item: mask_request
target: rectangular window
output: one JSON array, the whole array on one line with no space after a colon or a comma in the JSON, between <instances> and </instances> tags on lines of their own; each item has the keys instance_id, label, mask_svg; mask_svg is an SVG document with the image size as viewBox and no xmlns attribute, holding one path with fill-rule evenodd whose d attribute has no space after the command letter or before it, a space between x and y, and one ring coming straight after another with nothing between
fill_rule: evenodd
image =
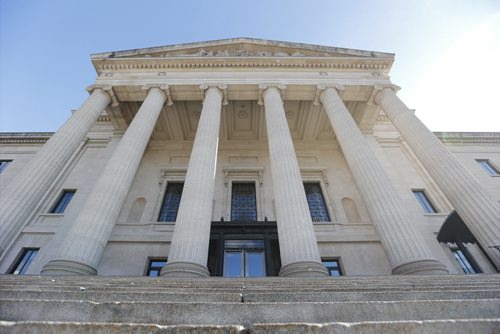
<instances>
[{"instance_id":1,"label":"rectangular window","mask_svg":"<svg viewBox=\"0 0 500 334\"><path fill-rule=\"evenodd\" d=\"M340 259L322 259L322 262L328 270L330 274L330 276L342 276L343 274L340 265Z\"/></svg>"},{"instance_id":2,"label":"rectangular window","mask_svg":"<svg viewBox=\"0 0 500 334\"><path fill-rule=\"evenodd\" d=\"M0 160L0 173L1 173L5 170L12 160Z\"/></svg>"},{"instance_id":3,"label":"rectangular window","mask_svg":"<svg viewBox=\"0 0 500 334\"><path fill-rule=\"evenodd\" d=\"M167 258L150 258L148 261L148 266L147 270L146 275L147 276L157 277L160 276L161 269L167 264Z\"/></svg>"},{"instance_id":4,"label":"rectangular window","mask_svg":"<svg viewBox=\"0 0 500 334\"><path fill-rule=\"evenodd\" d=\"M77 190L63 190L63 192L62 193L53 207L50 211L50 213L54 213L59 214L63 213L71 200L76 191Z\"/></svg>"},{"instance_id":5,"label":"rectangular window","mask_svg":"<svg viewBox=\"0 0 500 334\"><path fill-rule=\"evenodd\" d=\"M304 185L307 200L311 216L313 222L331 222L322 191L320 183L318 182L310 183L312 182L305 182Z\"/></svg>"},{"instance_id":6,"label":"rectangular window","mask_svg":"<svg viewBox=\"0 0 500 334\"><path fill-rule=\"evenodd\" d=\"M166 188L165 193L159 215L158 220L160 222L175 222L177 215L179 206L181 199L183 188L184 183L180 182L169 182Z\"/></svg>"},{"instance_id":7,"label":"rectangular window","mask_svg":"<svg viewBox=\"0 0 500 334\"><path fill-rule=\"evenodd\" d=\"M476 160L481 167L491 176L499 176L500 174L499 170L488 160L486 159L476 159Z\"/></svg>"},{"instance_id":8,"label":"rectangular window","mask_svg":"<svg viewBox=\"0 0 500 334\"><path fill-rule=\"evenodd\" d=\"M257 221L257 211L256 192L255 183L237 183L233 182L231 192L231 221Z\"/></svg>"},{"instance_id":9,"label":"rectangular window","mask_svg":"<svg viewBox=\"0 0 500 334\"><path fill-rule=\"evenodd\" d=\"M23 248L20 255L17 260L11 271L9 272L10 274L21 275L25 274L27 272L28 268L36 256L38 252L39 248Z\"/></svg>"},{"instance_id":10,"label":"rectangular window","mask_svg":"<svg viewBox=\"0 0 500 334\"><path fill-rule=\"evenodd\" d=\"M413 193L418 201L422 207L425 213L437 213L437 211L430 201L425 192L426 191L420 190L412 190Z\"/></svg>"},{"instance_id":11,"label":"rectangular window","mask_svg":"<svg viewBox=\"0 0 500 334\"><path fill-rule=\"evenodd\" d=\"M459 264L463 271L467 274L472 274L479 273L481 272L468 253L465 249L454 248L450 248L456 260Z\"/></svg>"}]
</instances>

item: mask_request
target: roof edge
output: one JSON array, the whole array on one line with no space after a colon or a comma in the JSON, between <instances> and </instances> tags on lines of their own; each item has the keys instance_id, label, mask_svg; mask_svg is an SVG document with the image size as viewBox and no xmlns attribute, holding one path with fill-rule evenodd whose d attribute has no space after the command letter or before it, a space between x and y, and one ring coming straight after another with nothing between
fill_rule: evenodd
<instances>
[{"instance_id":1,"label":"roof edge","mask_svg":"<svg viewBox=\"0 0 500 334\"><path fill-rule=\"evenodd\" d=\"M183 49L197 48L205 46L213 46L247 42L257 44L274 46L291 47L306 49L314 51L318 51L342 53L349 55L356 55L368 57L373 57L394 58L396 54L383 52L337 47L312 44L290 42L243 37L239 37L235 38L232 38L186 43L168 45L152 47L105 52L91 54L91 59L105 59L109 58L130 56L165 51L173 51Z\"/></svg>"}]
</instances>

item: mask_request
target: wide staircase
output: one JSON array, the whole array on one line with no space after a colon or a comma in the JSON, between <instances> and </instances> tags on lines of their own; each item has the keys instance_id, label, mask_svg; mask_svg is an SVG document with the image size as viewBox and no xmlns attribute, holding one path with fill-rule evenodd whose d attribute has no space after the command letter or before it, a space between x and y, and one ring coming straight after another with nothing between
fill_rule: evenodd
<instances>
[{"instance_id":1,"label":"wide staircase","mask_svg":"<svg viewBox=\"0 0 500 334\"><path fill-rule=\"evenodd\" d=\"M278 278L232 279L223 278L183 279L140 277L59 277L0 275L0 333L211 333L423 333L500 333L500 274L482 274L476 275L341 277L316 279Z\"/></svg>"}]
</instances>

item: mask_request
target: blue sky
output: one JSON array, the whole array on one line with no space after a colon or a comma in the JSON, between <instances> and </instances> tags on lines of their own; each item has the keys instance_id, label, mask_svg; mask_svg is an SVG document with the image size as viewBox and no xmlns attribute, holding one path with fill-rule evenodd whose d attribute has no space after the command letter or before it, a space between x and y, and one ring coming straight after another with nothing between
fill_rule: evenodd
<instances>
[{"instance_id":1,"label":"blue sky","mask_svg":"<svg viewBox=\"0 0 500 334\"><path fill-rule=\"evenodd\" d=\"M500 131L500 105L497 100L500 74L500 0L433 0L329 1L262 0L242 1L144 1L108 0L93 1L45 0L0 0L0 132L55 131L70 115L70 110L78 108L87 96L84 88L95 81L95 72L91 65L89 55L93 53L237 37L249 37L316 44L396 53L391 79L403 89L398 93L410 108L415 108L418 116L434 131Z\"/></svg>"}]
</instances>

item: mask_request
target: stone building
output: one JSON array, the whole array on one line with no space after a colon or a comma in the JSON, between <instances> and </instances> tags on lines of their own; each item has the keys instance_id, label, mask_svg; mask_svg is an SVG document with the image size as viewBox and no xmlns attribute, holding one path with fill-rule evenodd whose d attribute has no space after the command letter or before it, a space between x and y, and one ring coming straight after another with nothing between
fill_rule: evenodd
<instances>
[{"instance_id":1,"label":"stone building","mask_svg":"<svg viewBox=\"0 0 500 334\"><path fill-rule=\"evenodd\" d=\"M56 133L0 133L0 272L40 275L160 276L174 280L213 276L240 277L276 276L315 279L329 276L369 276L494 273L500 269L500 156L500 133L432 133L397 96L398 87L388 77L395 55L387 53L243 38L93 54L92 59L98 78L88 89L90 96Z\"/></svg>"}]
</instances>

